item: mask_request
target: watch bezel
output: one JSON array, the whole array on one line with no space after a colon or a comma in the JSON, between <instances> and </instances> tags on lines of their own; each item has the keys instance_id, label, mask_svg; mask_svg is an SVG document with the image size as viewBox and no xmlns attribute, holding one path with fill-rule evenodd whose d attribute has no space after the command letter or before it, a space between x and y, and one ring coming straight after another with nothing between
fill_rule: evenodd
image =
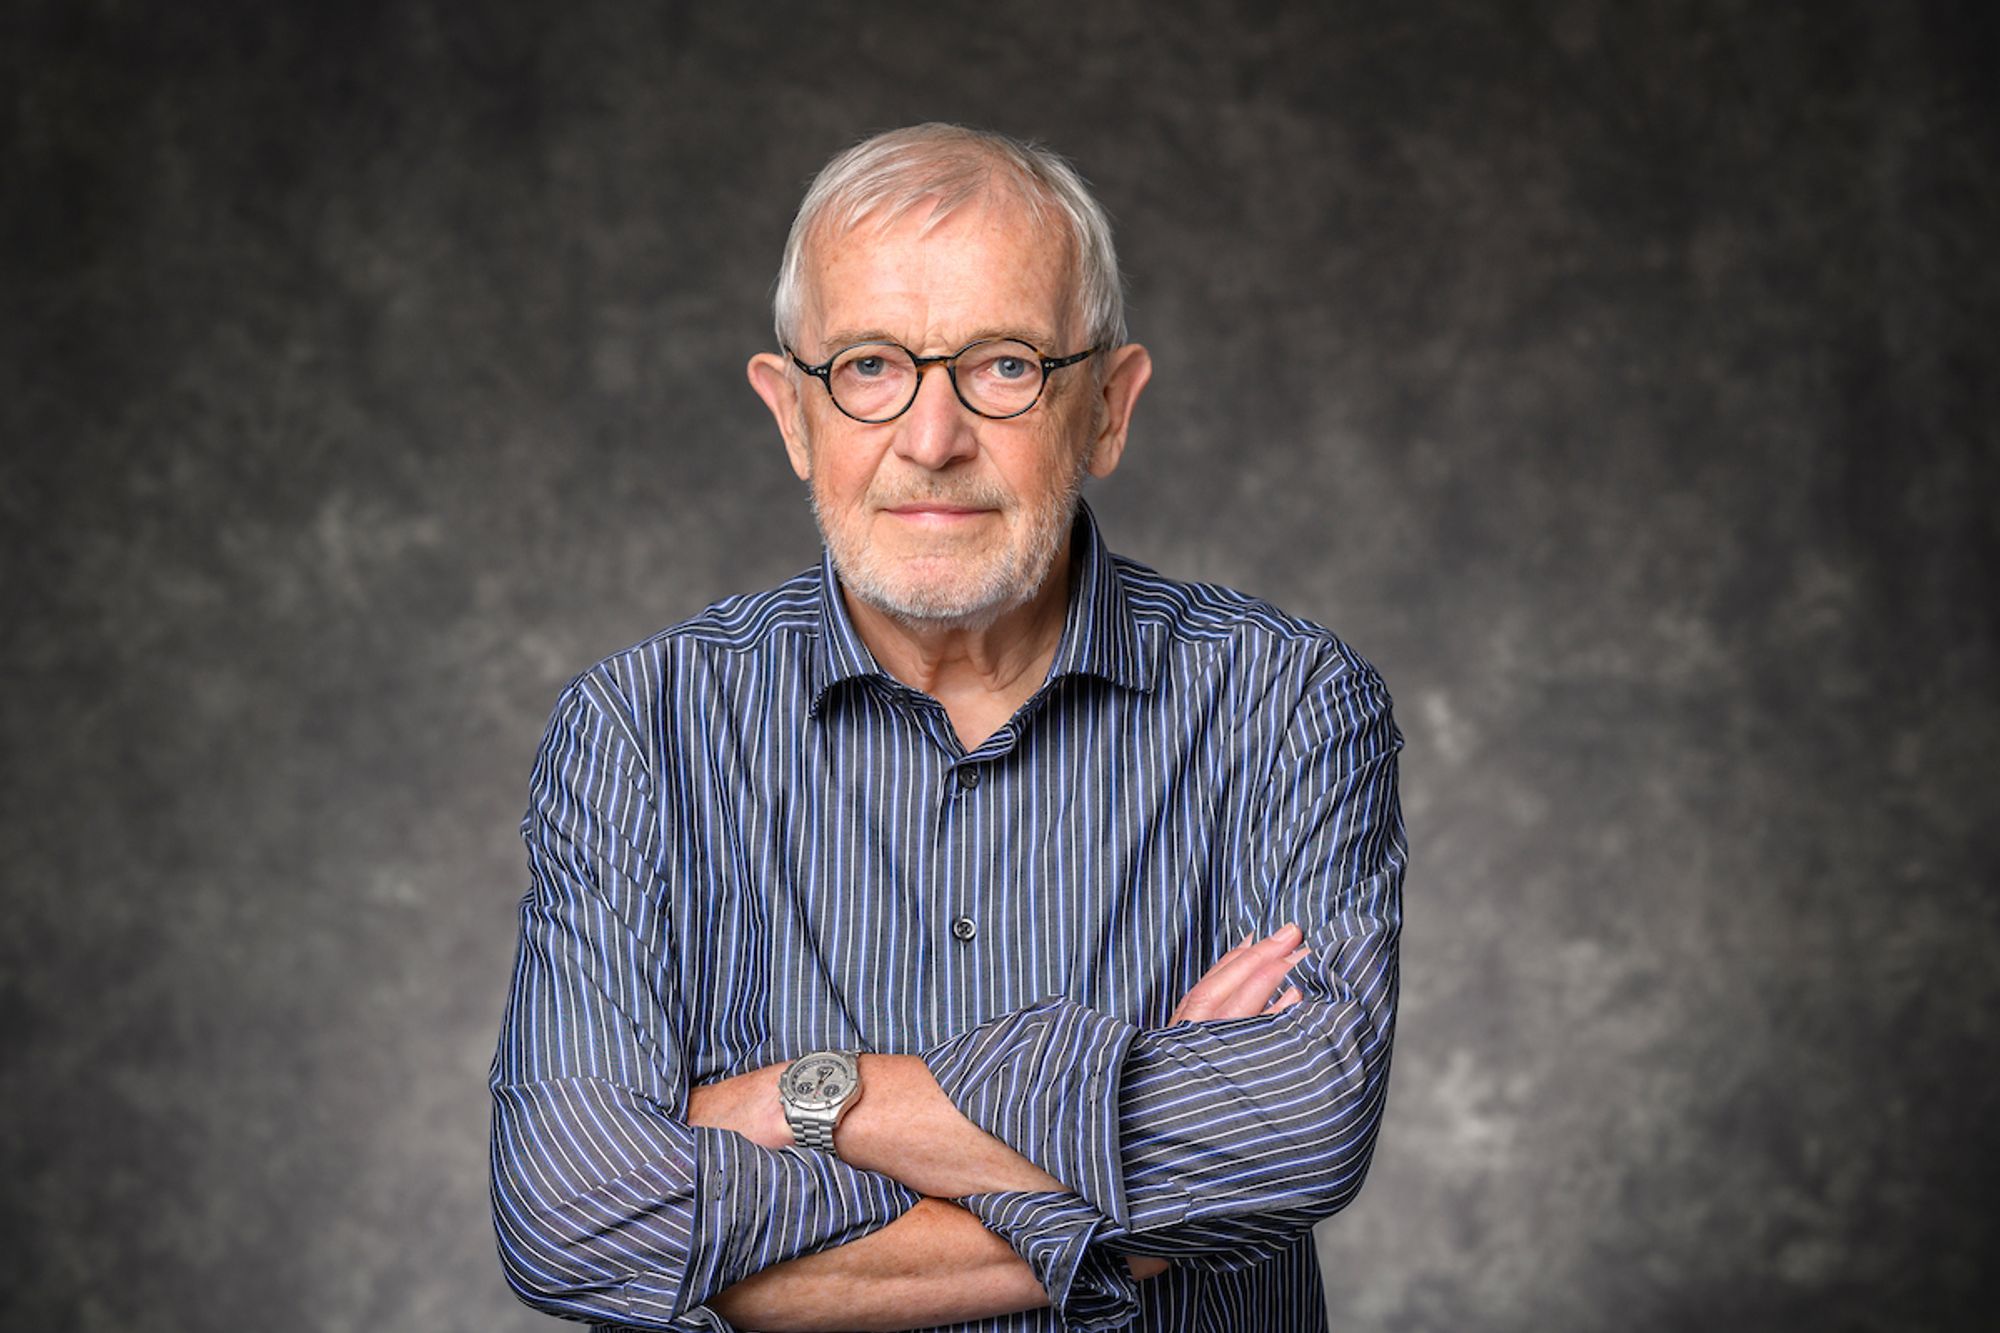
<instances>
[{"instance_id":1,"label":"watch bezel","mask_svg":"<svg viewBox=\"0 0 2000 1333\"><path fill-rule=\"evenodd\" d=\"M835 1110L853 1097L859 1086L859 1068L857 1058L849 1052L821 1050L808 1053L791 1062L785 1070L781 1079L781 1093L786 1104L798 1110L823 1112ZM847 1085L842 1091L831 1097L807 1091L799 1086L800 1077L822 1060L834 1063L847 1077Z\"/></svg>"}]
</instances>

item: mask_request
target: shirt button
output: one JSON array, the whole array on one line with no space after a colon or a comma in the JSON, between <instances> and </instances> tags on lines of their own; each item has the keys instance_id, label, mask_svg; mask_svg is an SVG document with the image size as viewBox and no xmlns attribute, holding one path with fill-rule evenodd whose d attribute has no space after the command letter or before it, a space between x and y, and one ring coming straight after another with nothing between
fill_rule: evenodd
<instances>
[{"instance_id":1,"label":"shirt button","mask_svg":"<svg viewBox=\"0 0 2000 1333\"><path fill-rule=\"evenodd\" d=\"M951 930L954 937L961 941L969 941L975 936L977 928L973 919L968 916L960 916L951 923Z\"/></svg>"},{"instance_id":2,"label":"shirt button","mask_svg":"<svg viewBox=\"0 0 2000 1333\"><path fill-rule=\"evenodd\" d=\"M963 789L969 790L977 787L980 780L980 774L978 768L968 765L962 765L957 770L957 783Z\"/></svg>"}]
</instances>

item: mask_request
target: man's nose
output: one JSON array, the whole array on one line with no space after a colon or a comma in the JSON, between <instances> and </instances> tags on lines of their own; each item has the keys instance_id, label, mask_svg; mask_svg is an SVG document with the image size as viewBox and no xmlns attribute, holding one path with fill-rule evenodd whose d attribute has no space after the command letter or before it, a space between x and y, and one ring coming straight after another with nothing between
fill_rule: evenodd
<instances>
[{"instance_id":1,"label":"man's nose","mask_svg":"<svg viewBox=\"0 0 2000 1333\"><path fill-rule=\"evenodd\" d=\"M897 453L922 467L937 469L977 453L976 417L959 399L943 364L923 367L914 401L898 422Z\"/></svg>"}]
</instances>

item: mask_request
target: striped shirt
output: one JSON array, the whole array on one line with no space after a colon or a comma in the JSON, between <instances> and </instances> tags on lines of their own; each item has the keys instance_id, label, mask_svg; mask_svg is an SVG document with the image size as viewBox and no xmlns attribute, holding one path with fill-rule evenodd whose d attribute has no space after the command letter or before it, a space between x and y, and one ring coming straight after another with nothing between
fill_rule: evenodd
<instances>
[{"instance_id":1,"label":"striped shirt","mask_svg":"<svg viewBox=\"0 0 2000 1333\"><path fill-rule=\"evenodd\" d=\"M968 1329L1306 1330L1324 1328L1324 1302L1309 1228L1353 1199L1370 1158L1389 1076L1405 846L1396 791L1397 732L1379 675L1329 632L1230 590L1176 582L1107 552L1086 508L1072 541L1072 604L1045 684L1001 729L968 753L939 703L882 672L845 614L830 560L769 592L730 599L587 671L563 692L532 772L520 950L493 1073L493 1209L504 1268L517 1293L541 1310L610 1327L728 1329L704 1301L754 1271L879 1230L916 1202L901 1184L808 1149L772 1150L685 1121L688 1088L822 1048L921 1054L960 1111L1069 1186L1068 1192L991 1194L960 1200L1035 1268L1053 1307L962 1325ZM1304 1002L1271 1017L1166 1025L1180 996L1235 942L1296 920L1314 953L1292 972ZM1135 1284L1121 1254L1168 1256L1167 1273Z\"/></svg>"}]
</instances>

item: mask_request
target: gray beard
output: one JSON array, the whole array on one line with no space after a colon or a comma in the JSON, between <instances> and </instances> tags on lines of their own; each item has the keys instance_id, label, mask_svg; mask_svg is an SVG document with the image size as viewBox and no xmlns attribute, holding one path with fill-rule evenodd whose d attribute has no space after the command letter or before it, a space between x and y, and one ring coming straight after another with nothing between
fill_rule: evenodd
<instances>
[{"instance_id":1,"label":"gray beard","mask_svg":"<svg viewBox=\"0 0 2000 1333\"><path fill-rule=\"evenodd\" d=\"M976 632L987 628L1001 616L1033 599L1043 588L1075 520L1088 467L1081 458L1057 501L1032 523L1020 548L1009 552L968 595L960 599L946 600L940 587L899 589L870 566L865 553L849 553L835 540L815 487L809 487L814 519L844 587L856 597L903 626L915 630L959 629ZM941 498L945 496L911 496L898 499Z\"/></svg>"}]
</instances>

